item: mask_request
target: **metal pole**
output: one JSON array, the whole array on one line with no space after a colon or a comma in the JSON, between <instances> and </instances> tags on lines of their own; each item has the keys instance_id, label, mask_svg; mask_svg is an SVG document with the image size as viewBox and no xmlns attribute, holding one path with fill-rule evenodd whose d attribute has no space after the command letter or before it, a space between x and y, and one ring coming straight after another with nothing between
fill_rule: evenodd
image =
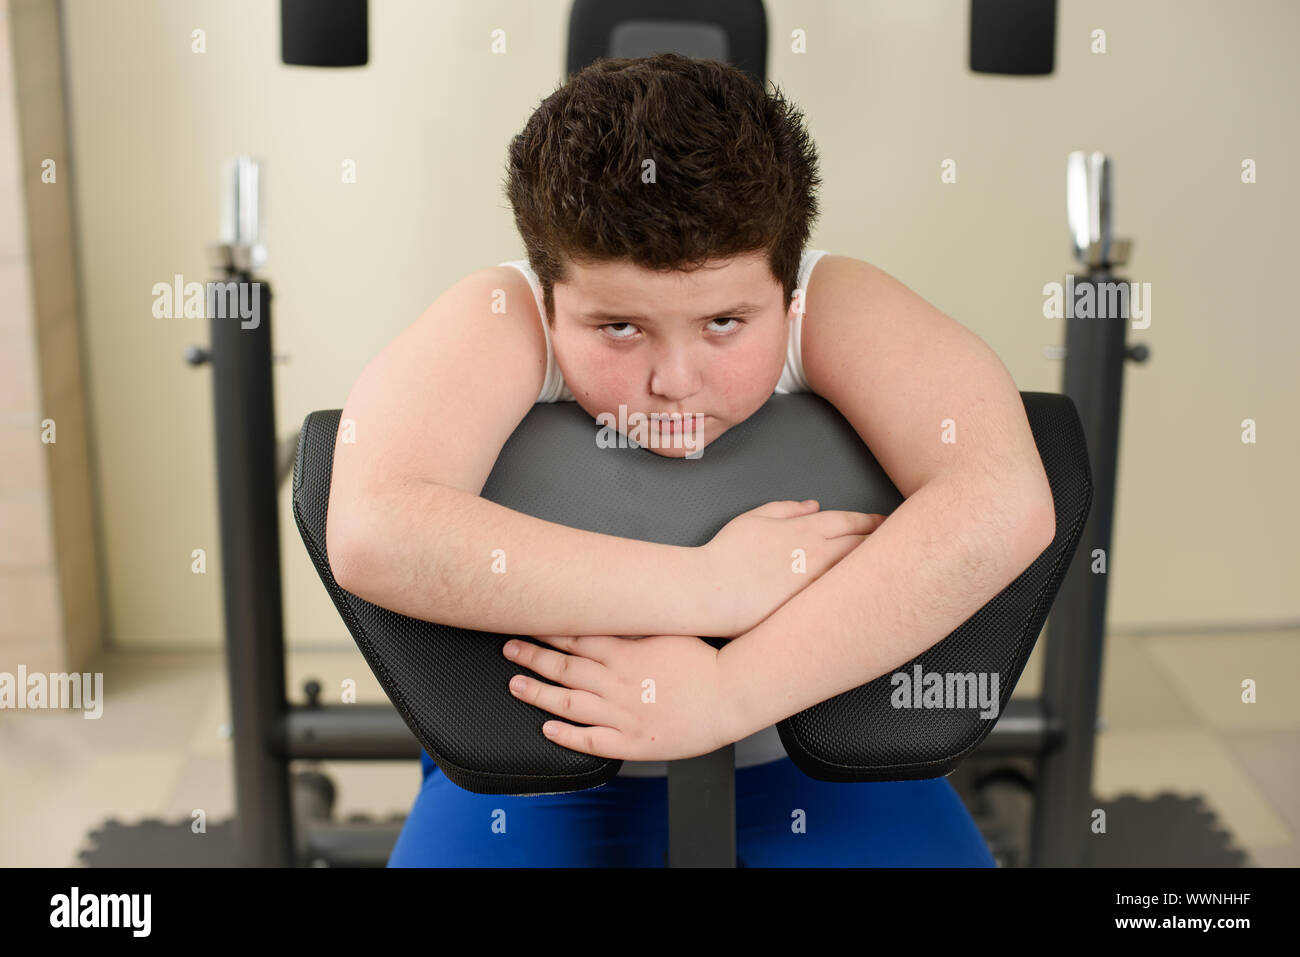
<instances>
[{"instance_id":1,"label":"metal pole","mask_svg":"<svg viewBox=\"0 0 1300 957\"><path fill-rule=\"evenodd\" d=\"M1110 205L1112 175L1110 161L1100 153L1072 153L1067 172L1068 208L1076 255L1089 271L1067 294L1066 349L1063 390L1076 404L1084 432L1094 487L1092 506L1077 550L1049 616L1042 697L1045 716L1063 729L1063 746L1044 751L1039 768L1032 835L1032 866L1084 866L1094 803L1091 786L1104 639L1124 367L1129 306L1126 283L1116 299L1111 298L1112 266L1126 263L1131 243L1113 238ZM1091 292L1097 307L1094 316L1079 316L1079 296Z\"/></svg>"},{"instance_id":2,"label":"metal pole","mask_svg":"<svg viewBox=\"0 0 1300 957\"><path fill-rule=\"evenodd\" d=\"M229 164L223 219L223 242L212 247L224 279L208 286L215 435L227 670L233 738L237 836L242 867L294 866L293 827L287 760L273 744L287 710L285 687L271 341L270 289L265 281L253 281L253 270L263 263L266 250L258 243L260 200L258 163L240 156Z\"/></svg>"},{"instance_id":3,"label":"metal pole","mask_svg":"<svg viewBox=\"0 0 1300 957\"><path fill-rule=\"evenodd\" d=\"M689 759L669 761L667 767L669 834L668 867L736 867L735 780L734 744L730 744L714 752Z\"/></svg>"}]
</instances>

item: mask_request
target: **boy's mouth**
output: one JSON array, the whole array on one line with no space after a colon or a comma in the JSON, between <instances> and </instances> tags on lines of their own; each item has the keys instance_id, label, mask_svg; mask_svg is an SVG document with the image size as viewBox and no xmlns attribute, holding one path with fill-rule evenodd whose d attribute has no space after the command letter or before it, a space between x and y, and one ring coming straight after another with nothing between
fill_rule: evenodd
<instances>
[{"instance_id":1,"label":"boy's mouth","mask_svg":"<svg viewBox=\"0 0 1300 957\"><path fill-rule=\"evenodd\" d=\"M651 420L656 423L661 430L676 430L681 429L689 431L694 429L696 424L696 414L690 413L682 413L674 416L668 415L651 414Z\"/></svg>"}]
</instances>

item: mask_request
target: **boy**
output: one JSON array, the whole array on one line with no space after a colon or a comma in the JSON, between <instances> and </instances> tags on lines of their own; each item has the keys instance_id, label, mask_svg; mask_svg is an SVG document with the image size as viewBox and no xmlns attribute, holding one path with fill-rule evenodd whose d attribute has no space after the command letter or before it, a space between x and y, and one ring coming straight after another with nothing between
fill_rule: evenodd
<instances>
[{"instance_id":1,"label":"boy","mask_svg":"<svg viewBox=\"0 0 1300 957\"><path fill-rule=\"evenodd\" d=\"M522 671L517 696L554 715L552 740L576 751L624 759L624 770L606 786L570 794L523 797L473 794L452 786L423 754L424 785L390 859L390 866L658 866L666 846L666 762L737 742L737 850L747 865L993 865L987 848L947 780L835 784L808 779L784 756L775 722L896 668L953 631L1029 566L1055 535L1051 495L1016 386L998 359L978 338L878 269L855 259L804 249L816 211L816 153L796 111L736 68L666 53L634 60L599 60L545 99L510 146L507 192L529 258L477 272L454 286L367 367L349 396L342 416L356 423L357 441L336 451L327 534L330 563L342 588L401 614L484 631L535 635L544 645L506 643ZM670 456L701 449L762 406L774 391L814 391L832 403L857 430L906 500L889 518L816 510L816 503L771 503L737 517L703 548L680 548L590 533L531 518L482 499L479 494L504 442L536 401L574 401L594 417L638 414L666 427L650 451ZM640 678L652 673L671 706L639 707ZM510 556L509 575L492 575L485 556L500 547ZM790 574L792 547L808 553L808 574ZM693 635L733 637L720 652ZM525 676L524 669L556 681L558 688Z\"/></svg>"}]
</instances>

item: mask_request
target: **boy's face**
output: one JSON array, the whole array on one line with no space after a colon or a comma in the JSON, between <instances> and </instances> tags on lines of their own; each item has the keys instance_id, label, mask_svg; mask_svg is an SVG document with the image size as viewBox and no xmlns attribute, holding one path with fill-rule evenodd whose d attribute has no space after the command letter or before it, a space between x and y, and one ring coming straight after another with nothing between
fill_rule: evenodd
<instances>
[{"instance_id":1,"label":"boy's face","mask_svg":"<svg viewBox=\"0 0 1300 957\"><path fill-rule=\"evenodd\" d=\"M784 312L782 285L771 272L764 253L710 261L695 271L656 272L621 261L589 265L567 264L570 281L554 284L555 321L551 329L554 357L577 403L594 417L607 413L620 423L639 413L648 420L677 412L685 432L658 431L658 442L638 442L660 455L679 458L702 448L758 410L772 395L785 363L789 328L799 298Z\"/></svg>"}]
</instances>

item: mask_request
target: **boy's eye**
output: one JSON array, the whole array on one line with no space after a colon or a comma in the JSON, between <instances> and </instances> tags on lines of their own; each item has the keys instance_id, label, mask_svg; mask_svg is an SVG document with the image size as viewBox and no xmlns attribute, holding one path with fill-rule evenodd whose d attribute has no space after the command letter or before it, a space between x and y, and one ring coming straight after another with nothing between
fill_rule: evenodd
<instances>
[{"instance_id":1,"label":"boy's eye","mask_svg":"<svg viewBox=\"0 0 1300 957\"><path fill-rule=\"evenodd\" d=\"M631 337L636 327L629 322L604 324L601 328L608 331L611 338L618 339L625 339ZM710 321L711 325L715 323L732 323L725 329L714 331L729 332L735 329L737 324L743 324L744 320L732 317L722 317Z\"/></svg>"}]
</instances>

